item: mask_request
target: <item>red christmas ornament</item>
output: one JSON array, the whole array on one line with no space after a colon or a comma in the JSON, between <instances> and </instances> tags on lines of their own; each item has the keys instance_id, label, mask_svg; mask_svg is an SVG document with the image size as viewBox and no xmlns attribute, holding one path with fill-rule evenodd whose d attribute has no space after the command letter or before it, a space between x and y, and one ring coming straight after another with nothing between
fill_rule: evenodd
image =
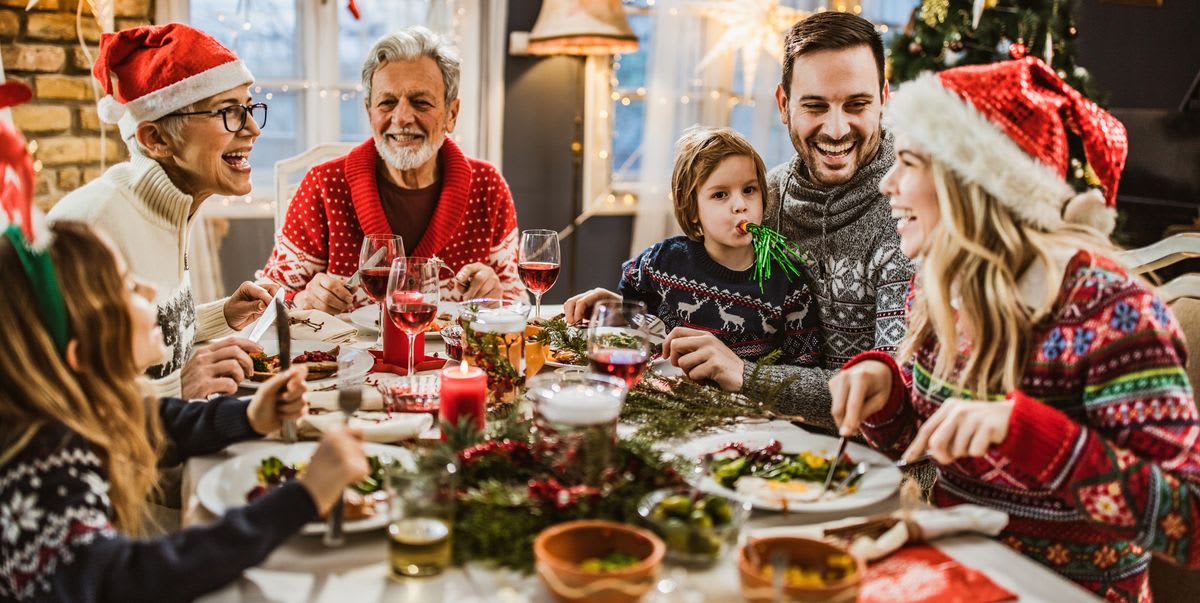
<instances>
[{"instance_id":1,"label":"red christmas ornament","mask_svg":"<svg viewBox=\"0 0 1200 603\"><path fill-rule=\"evenodd\" d=\"M1023 59L1028 54L1028 50L1024 43L1019 41L1013 43L1009 48L1009 55L1014 59Z\"/></svg>"}]
</instances>

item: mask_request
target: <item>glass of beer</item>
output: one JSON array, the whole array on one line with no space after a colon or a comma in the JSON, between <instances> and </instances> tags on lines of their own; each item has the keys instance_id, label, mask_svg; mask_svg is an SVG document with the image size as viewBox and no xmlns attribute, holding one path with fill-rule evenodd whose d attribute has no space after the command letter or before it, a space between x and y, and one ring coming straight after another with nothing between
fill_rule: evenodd
<instances>
[{"instance_id":1,"label":"glass of beer","mask_svg":"<svg viewBox=\"0 0 1200 603\"><path fill-rule=\"evenodd\" d=\"M555 464L563 467L564 477L573 482L597 486L605 470L612 467L617 438L617 424L627 391L626 383L621 379L608 375L577 371L543 373L529 379L527 394L533 405L534 435L556 458Z\"/></svg>"},{"instance_id":2,"label":"glass of beer","mask_svg":"<svg viewBox=\"0 0 1200 603\"><path fill-rule=\"evenodd\" d=\"M393 462L387 469L387 486L391 501L389 512L388 539L391 574L398 578L430 576L438 574L451 564L452 558L454 509L458 467L453 457L428 449L417 449L413 455Z\"/></svg>"}]
</instances>

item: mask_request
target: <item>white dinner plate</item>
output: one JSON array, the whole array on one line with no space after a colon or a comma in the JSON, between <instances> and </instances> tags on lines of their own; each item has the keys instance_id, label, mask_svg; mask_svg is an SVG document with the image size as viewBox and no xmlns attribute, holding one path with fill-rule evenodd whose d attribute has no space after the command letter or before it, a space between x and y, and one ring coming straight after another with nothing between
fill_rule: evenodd
<instances>
[{"instance_id":1,"label":"white dinner plate","mask_svg":"<svg viewBox=\"0 0 1200 603\"><path fill-rule=\"evenodd\" d=\"M374 364L374 360L370 353L364 350L351 347L346 344L299 340L293 340L291 353L293 358L302 353L313 351L327 352L339 346L339 363L342 358L349 357L351 378L355 375L359 375L358 380L362 379ZM326 378L307 381L310 390L334 389L343 377L340 371ZM265 340L260 342L265 354L272 355L278 354L278 342L274 340ZM239 387L247 389L258 389L263 383L247 379L240 383Z\"/></svg>"},{"instance_id":2,"label":"white dinner plate","mask_svg":"<svg viewBox=\"0 0 1200 603\"><path fill-rule=\"evenodd\" d=\"M858 489L854 492L834 499L809 502L790 502L785 506L788 512L822 512L851 510L869 506L884 500L895 492L901 480L901 473L885 455L851 441L847 448L847 454L854 463L865 461L873 464L859 483ZM676 454L696 460L705 454L717 451L727 443L740 442L752 449L760 448L773 439L780 441L784 453L808 451L827 457L832 456L836 451L838 439L799 431L778 432L752 431L735 433L721 433L693 440L673 449ZM710 475L705 475L699 486L701 490L749 501L757 508L780 511L785 510L784 504L777 498L761 495L746 497L721 485Z\"/></svg>"},{"instance_id":3,"label":"white dinner plate","mask_svg":"<svg viewBox=\"0 0 1200 603\"><path fill-rule=\"evenodd\" d=\"M259 447L220 463L203 475L197 485L196 493L199 500L208 510L218 516L223 515L226 510L247 504L246 494L257 485L256 471L263 459L274 455L288 464L309 460L317 448L318 442L301 442ZM388 522L387 508L380 506L375 515L359 520L345 521L343 527L346 532L358 532L376 529L386 526ZM367 455L376 456L384 461L391 460L408 461L411 454L405 449L400 447L366 442L363 447ZM300 532L306 535L323 534L326 530L326 521L307 523Z\"/></svg>"},{"instance_id":4,"label":"white dinner plate","mask_svg":"<svg viewBox=\"0 0 1200 603\"><path fill-rule=\"evenodd\" d=\"M363 329L374 332L380 332L380 326L377 321L379 320L379 308L377 304L368 304L349 313L350 322ZM457 304L453 302L439 302L438 315L450 314L452 316L457 312ZM426 339L440 337L439 329L425 331L425 335Z\"/></svg>"}]
</instances>

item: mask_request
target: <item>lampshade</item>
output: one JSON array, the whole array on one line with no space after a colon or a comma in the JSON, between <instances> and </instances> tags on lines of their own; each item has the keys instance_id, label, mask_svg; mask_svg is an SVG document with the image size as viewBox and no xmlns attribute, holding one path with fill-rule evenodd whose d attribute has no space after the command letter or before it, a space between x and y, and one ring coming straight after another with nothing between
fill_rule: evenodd
<instances>
[{"instance_id":1,"label":"lampshade","mask_svg":"<svg viewBox=\"0 0 1200 603\"><path fill-rule=\"evenodd\" d=\"M538 18L529 35L528 53L540 55L593 55L616 54L636 52L638 48L638 41L628 23L620 0L543 0Z\"/></svg>"}]
</instances>

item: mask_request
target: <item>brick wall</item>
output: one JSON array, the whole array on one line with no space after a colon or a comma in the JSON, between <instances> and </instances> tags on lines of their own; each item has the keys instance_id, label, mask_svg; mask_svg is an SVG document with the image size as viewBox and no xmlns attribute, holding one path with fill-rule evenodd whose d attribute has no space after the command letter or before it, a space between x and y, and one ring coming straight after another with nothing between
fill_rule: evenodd
<instances>
[{"instance_id":1,"label":"brick wall","mask_svg":"<svg viewBox=\"0 0 1200 603\"><path fill-rule=\"evenodd\" d=\"M102 156L109 166L128 157L127 151L119 139L115 125L106 125L106 138L102 141L89 63L79 43L76 21L77 5L83 3L82 33L92 57L96 56L100 29L85 0L41 0L29 12L24 11L29 0L0 0L0 49L6 76L30 84L34 91L34 100L13 109L13 120L28 140L36 143L34 157L40 164L35 199L40 207L47 209L68 192L99 176ZM115 0L116 29L151 23L154 10L154 0Z\"/></svg>"}]
</instances>

